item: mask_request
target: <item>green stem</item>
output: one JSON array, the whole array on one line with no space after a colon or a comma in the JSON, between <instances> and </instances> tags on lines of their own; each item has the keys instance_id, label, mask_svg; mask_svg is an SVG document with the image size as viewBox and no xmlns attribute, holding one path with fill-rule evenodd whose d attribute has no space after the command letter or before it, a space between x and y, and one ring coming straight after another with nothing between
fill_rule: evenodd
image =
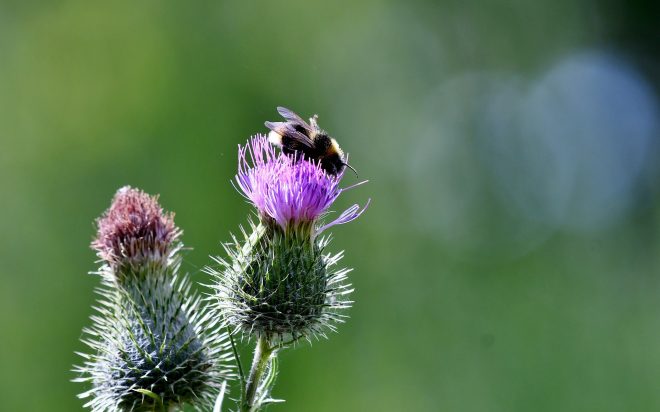
<instances>
[{"instance_id":1,"label":"green stem","mask_svg":"<svg viewBox=\"0 0 660 412\"><path fill-rule=\"evenodd\" d=\"M236 347L231 329L227 326L227 331L229 336L232 350L237 366L239 374L241 394L242 398L245 390L245 377L240 358Z\"/></svg>"},{"instance_id":2,"label":"green stem","mask_svg":"<svg viewBox=\"0 0 660 412\"><path fill-rule=\"evenodd\" d=\"M246 382L246 387L243 393L241 404L241 412L253 412L258 411L261 406L259 400L255 399L257 395L257 389L268 366L269 361L274 351L274 348L269 347L268 339L261 337L257 340L253 361L249 375Z\"/></svg>"}]
</instances>

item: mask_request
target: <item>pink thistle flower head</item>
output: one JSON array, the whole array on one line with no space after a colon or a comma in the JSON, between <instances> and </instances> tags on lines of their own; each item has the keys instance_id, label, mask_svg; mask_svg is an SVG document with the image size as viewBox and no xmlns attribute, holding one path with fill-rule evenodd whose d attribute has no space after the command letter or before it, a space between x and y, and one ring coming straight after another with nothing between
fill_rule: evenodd
<instances>
[{"instance_id":1,"label":"pink thistle flower head","mask_svg":"<svg viewBox=\"0 0 660 412\"><path fill-rule=\"evenodd\" d=\"M299 157L277 152L264 135L257 135L249 140L245 146L239 146L238 173L235 178L238 188L257 209L261 217L273 220L284 230L301 226L316 226L317 220L325 214L333 203L345 189L338 187L344 171L335 176L326 173L318 162L309 161ZM325 225L315 228L314 236L331 226L347 223L359 217L369 204L362 207L354 205L345 211L336 219Z\"/></svg>"},{"instance_id":2,"label":"pink thistle flower head","mask_svg":"<svg viewBox=\"0 0 660 412\"><path fill-rule=\"evenodd\" d=\"M140 190L125 186L118 190L114 197L110 208L97 220L98 230L96 238L92 242L91 247L96 250L97 255L114 269L121 271L127 269L138 272L152 265L165 268L172 252L176 251L178 247L175 243L181 234L181 230L175 226L172 213L166 213L159 204L157 196L152 196Z\"/></svg>"}]
</instances>

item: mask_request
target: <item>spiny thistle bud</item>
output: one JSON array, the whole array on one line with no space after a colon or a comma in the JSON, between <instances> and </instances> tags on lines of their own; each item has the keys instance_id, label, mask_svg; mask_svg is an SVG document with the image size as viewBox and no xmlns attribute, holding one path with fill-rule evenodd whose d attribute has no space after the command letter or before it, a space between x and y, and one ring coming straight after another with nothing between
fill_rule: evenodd
<instances>
[{"instance_id":1,"label":"spiny thistle bud","mask_svg":"<svg viewBox=\"0 0 660 412\"><path fill-rule=\"evenodd\" d=\"M125 187L117 192L110 207L98 221L98 234L92 245L104 263L97 273L102 276L102 287L97 290L101 297L96 315L92 316L93 327L83 330L87 336L83 341L92 349L92 354L81 354L85 359L84 364L75 369L81 376L74 381L91 383L92 388L78 396L90 399L85 406L95 411L120 410L124 411L171 410L188 403L199 409L209 409L218 393L223 380L229 375L227 335L219 332L219 326L200 305L200 297L191 292L187 278L178 276L181 244L179 238L182 232L174 225L173 214L164 213L156 198L136 189Z\"/></svg>"},{"instance_id":2,"label":"spiny thistle bud","mask_svg":"<svg viewBox=\"0 0 660 412\"><path fill-rule=\"evenodd\" d=\"M259 223L250 223L250 235L243 230L244 240L224 245L230 259L216 259L223 268L219 271L207 269L218 280L215 286L218 307L228 322L236 328L259 337L264 337L270 341L324 335L324 327L334 330L333 322L341 322L343 316L337 310L351 306L346 296L352 291L345 278L350 269L333 269L343 253L332 255L324 252L330 238L318 236L322 231L334 225L346 223L356 219L365 209L354 205L329 224L321 225L320 220L344 189L338 187L343 173L335 176L326 173L319 163L308 161L297 156L277 153L264 136L255 136L243 147L239 147L239 161L236 183L244 195L257 208Z\"/></svg>"},{"instance_id":3,"label":"spiny thistle bud","mask_svg":"<svg viewBox=\"0 0 660 412\"><path fill-rule=\"evenodd\" d=\"M155 272L161 271L168 265L168 260L176 248L180 246L179 239L181 231L175 226L172 213L164 213L157 201L157 197L152 197L140 191L127 186L120 189L115 196L110 207L98 221L98 236L91 244L101 259L111 266L115 275L120 276L148 271Z\"/></svg>"}]
</instances>

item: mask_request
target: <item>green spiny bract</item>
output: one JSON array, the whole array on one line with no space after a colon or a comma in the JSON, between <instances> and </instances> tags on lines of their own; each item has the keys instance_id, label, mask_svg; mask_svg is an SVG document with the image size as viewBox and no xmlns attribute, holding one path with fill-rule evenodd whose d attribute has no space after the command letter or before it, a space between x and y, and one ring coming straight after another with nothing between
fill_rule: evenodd
<instances>
[{"instance_id":1,"label":"green spiny bract","mask_svg":"<svg viewBox=\"0 0 660 412\"><path fill-rule=\"evenodd\" d=\"M202 336L215 327L206 312L199 307L200 297L190 294L188 281L184 279L179 280L174 276L147 276L127 282L121 286L104 284L98 291L102 297L97 308L98 314L92 317L94 325L85 331L88 337L84 341L93 351L92 355L82 354L86 359L85 364L76 370L83 376L77 380L91 383L93 388L79 396L92 399L85 405L95 411L122 410L127 411L158 410L161 404L166 408L187 403L193 404L199 408L208 407L212 404L222 382L227 376L226 340Z\"/></svg>"},{"instance_id":2,"label":"green spiny bract","mask_svg":"<svg viewBox=\"0 0 660 412\"><path fill-rule=\"evenodd\" d=\"M90 354L80 354L86 361L74 369L81 375L76 381L90 383L92 388L78 396L89 400L85 405L95 412L112 411L172 410L185 404L206 410L211 408L223 381L230 376L228 339L220 326L200 304L200 297L191 291L186 277L178 277L181 243L177 242L180 230L173 225L172 216L163 214L154 197L129 188L118 191L112 206L99 222L99 235L92 245L105 263L97 273L101 276L102 285L97 291L100 295L91 327L83 330L86 336L83 340L92 350ZM142 245L139 249L127 247L137 242ZM166 233L169 229L175 231L171 237Z\"/></svg>"},{"instance_id":3,"label":"green spiny bract","mask_svg":"<svg viewBox=\"0 0 660 412\"><path fill-rule=\"evenodd\" d=\"M256 224L250 223L251 235L243 231L243 241L236 240L224 246L229 256L228 260L216 258L221 270L207 269L216 279L216 305L229 324L246 333L259 337L265 337L270 341L282 341L325 334L326 328L334 330L334 323L342 321L343 315L337 310L349 307L351 303L346 297L352 290L345 280L349 269L333 270L342 253L333 256L323 251L330 239L310 237L310 228L300 226L283 230L276 222L265 219L265 223Z\"/></svg>"}]
</instances>

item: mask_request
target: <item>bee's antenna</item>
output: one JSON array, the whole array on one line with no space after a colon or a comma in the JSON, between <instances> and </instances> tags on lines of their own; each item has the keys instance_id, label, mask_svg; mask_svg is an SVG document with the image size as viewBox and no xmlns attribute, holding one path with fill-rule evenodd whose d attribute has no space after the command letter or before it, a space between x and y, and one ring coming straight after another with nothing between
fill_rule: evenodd
<instances>
[{"instance_id":1,"label":"bee's antenna","mask_svg":"<svg viewBox=\"0 0 660 412\"><path fill-rule=\"evenodd\" d=\"M346 163L342 163L342 165L347 167L351 169L356 175L356 178L359 178L357 171L350 165Z\"/></svg>"}]
</instances>

